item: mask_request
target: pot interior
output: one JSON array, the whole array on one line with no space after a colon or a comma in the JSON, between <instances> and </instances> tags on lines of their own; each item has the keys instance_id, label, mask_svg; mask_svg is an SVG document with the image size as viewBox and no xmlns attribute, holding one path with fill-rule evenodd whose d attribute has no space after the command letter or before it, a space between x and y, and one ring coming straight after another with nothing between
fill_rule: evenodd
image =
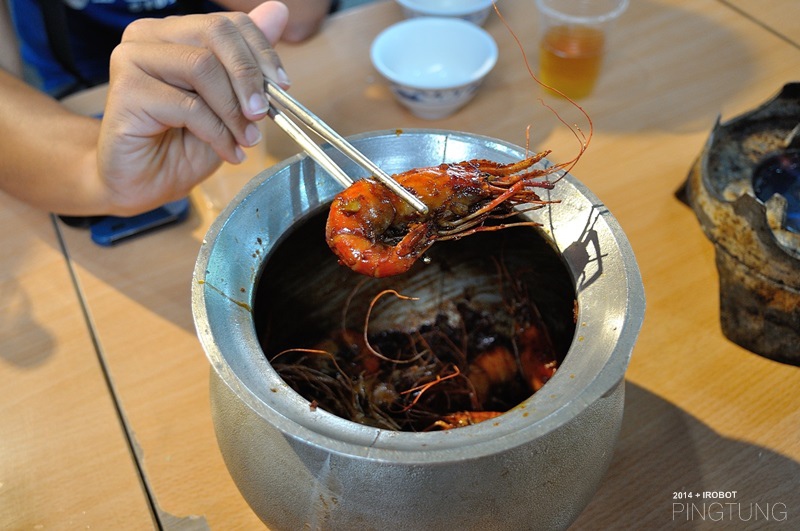
<instances>
[{"instance_id":1,"label":"pot interior","mask_svg":"<svg viewBox=\"0 0 800 531\"><path fill-rule=\"evenodd\" d=\"M267 257L259 278L253 308L254 321L259 343L268 360L283 361L291 355L287 350L315 348L340 330L347 329L363 333L370 303L384 290L392 290L417 300L401 300L391 295L380 298L369 315L368 328L370 338L387 331L409 333L442 319L460 324L465 303L471 309L492 316L510 329L514 327L511 308L529 298L537 309L552 341L557 365L563 362L575 334L576 296L573 280L561 256L536 227L519 227L479 233L454 241L437 242L407 274L377 280L359 275L340 265L324 239L327 210L326 206L297 221ZM507 410L529 397L532 391L526 387L506 397ZM310 402L316 399L291 385Z\"/></svg>"}]
</instances>

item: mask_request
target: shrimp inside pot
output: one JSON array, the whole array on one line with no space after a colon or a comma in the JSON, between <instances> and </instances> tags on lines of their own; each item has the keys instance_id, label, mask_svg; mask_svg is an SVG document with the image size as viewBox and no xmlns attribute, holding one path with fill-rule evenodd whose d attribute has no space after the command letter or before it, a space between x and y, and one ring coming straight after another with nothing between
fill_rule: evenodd
<instances>
[{"instance_id":1,"label":"shrimp inside pot","mask_svg":"<svg viewBox=\"0 0 800 531\"><path fill-rule=\"evenodd\" d=\"M499 337L499 330L537 335L540 329L525 328L525 300L538 311L544 332L552 347L553 369L562 362L575 334L575 287L562 258L537 227L521 227L472 235L468 238L438 243L405 275L378 279L366 277L340 266L325 241L325 208L299 223L271 253L259 277L253 313L263 352L286 381L308 400L310 409L321 408L339 416L383 428L417 431L455 427L500 414L520 403L547 381L522 368L519 344ZM352 396L331 382L299 385L310 373L282 372L277 366L291 366L294 360L305 357L313 371L332 368L331 356L284 351L296 349L327 350L333 340L362 344L366 321L370 341L388 357L420 355L416 361L394 365L394 373L411 380L408 395L396 388L397 382L371 378L381 360L368 352L338 361L341 371L353 371L363 376L354 386L369 385L370 405L351 408ZM407 338L438 323L453 333L440 343L454 343L454 351L470 358L458 370L449 359L433 374L421 351L437 340L429 335L411 355L391 348L392 342L405 345ZM400 421L362 417L366 408L399 411L420 396ZM327 390L329 402L308 392L308 387ZM376 296L388 289L416 300L402 300L394 295ZM476 328L485 325L490 320L496 327L482 335ZM326 376L341 379L337 368ZM492 347L505 347L508 353L497 353ZM478 353L481 341L487 345ZM389 378L385 369L380 378ZM375 305L366 319L371 303Z\"/></svg>"}]
</instances>

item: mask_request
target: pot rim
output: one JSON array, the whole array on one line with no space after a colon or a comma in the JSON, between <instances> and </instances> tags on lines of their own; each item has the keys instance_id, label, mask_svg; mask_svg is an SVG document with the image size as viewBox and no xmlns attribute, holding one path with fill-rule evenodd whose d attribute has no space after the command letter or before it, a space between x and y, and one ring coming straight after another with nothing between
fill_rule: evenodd
<instances>
[{"instance_id":1,"label":"pot rim","mask_svg":"<svg viewBox=\"0 0 800 531\"><path fill-rule=\"evenodd\" d=\"M597 198L571 174L566 174L555 190L570 188L558 208L574 208L576 214L586 214L596 219L592 226L601 231L600 239L614 248L603 250L611 264L599 276L595 286L576 286L578 316L575 336L564 361L554 377L537 393L494 420L452 430L425 433L397 432L370 427L337 417L320 409L312 411L307 401L294 392L272 369L258 343L251 313L256 282L269 253L252 253L249 247L240 250L254 256L247 274L253 281L249 289L234 288L213 278L216 258L230 250L215 248L221 245L237 247L225 233L233 217L247 215L242 205L265 187L280 188L286 180L269 178L280 172L301 166L306 170L314 169L314 163L301 154L290 158L262 172L249 182L211 225L201 247L193 275L192 305L198 336L215 373L247 406L286 436L332 452L374 460L408 464L465 460L508 450L550 433L579 415L590 405L608 395L622 382L644 317L645 301L641 276L629 243L617 221ZM444 138L448 142L483 143L510 161L525 157L526 150L513 144L479 135L436 129L406 129L363 133L348 138L355 144L403 138L409 142L419 138ZM562 236L589 223L578 218L554 223L551 209L545 209L547 222L543 231L570 265L573 238ZM316 208L322 208L337 191L335 183L313 181L313 188L319 192ZM247 379L232 367L230 356L243 356L251 372ZM593 316L601 302L613 305L596 320ZM580 369L579 362L588 363L598 369L587 376ZM612 341L610 347L599 353L591 346ZM224 355L218 340L223 336L228 339ZM573 280L580 279L582 272L570 270ZM588 334L598 338L594 343L585 340ZM213 320L221 310L226 318ZM575 380L585 382L575 389Z\"/></svg>"}]
</instances>

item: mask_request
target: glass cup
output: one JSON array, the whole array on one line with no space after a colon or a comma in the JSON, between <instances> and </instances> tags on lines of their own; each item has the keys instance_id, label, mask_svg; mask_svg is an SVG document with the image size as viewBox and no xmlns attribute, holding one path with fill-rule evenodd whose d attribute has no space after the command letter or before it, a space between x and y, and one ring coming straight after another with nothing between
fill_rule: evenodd
<instances>
[{"instance_id":1,"label":"glass cup","mask_svg":"<svg viewBox=\"0 0 800 531\"><path fill-rule=\"evenodd\" d=\"M540 18L541 36L539 47L539 76L542 83L551 88L550 92L574 99L584 98L592 93L597 80L608 44L609 33L615 21L627 8L629 0L536 0Z\"/></svg>"}]
</instances>

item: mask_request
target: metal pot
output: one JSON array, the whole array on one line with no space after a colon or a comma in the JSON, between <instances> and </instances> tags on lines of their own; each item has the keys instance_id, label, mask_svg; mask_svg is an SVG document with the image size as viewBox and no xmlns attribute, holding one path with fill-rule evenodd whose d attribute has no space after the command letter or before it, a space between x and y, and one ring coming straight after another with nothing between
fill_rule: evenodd
<instances>
[{"instance_id":1,"label":"metal pot","mask_svg":"<svg viewBox=\"0 0 800 531\"><path fill-rule=\"evenodd\" d=\"M490 308L497 303L495 269L482 259L495 254L511 265L529 264L527 278L563 353L559 371L539 392L491 422L440 432L412 433L378 429L339 418L311 405L280 378L264 353L341 320L342 303L359 278L338 265L324 243L319 214L340 188L306 157L297 156L262 173L246 186L210 228L198 258L193 281L193 310L198 334L213 368L211 375L212 414L221 451L231 474L249 505L271 529L550 529L567 527L589 502L609 464L622 419L624 374L644 316L644 295L640 274L629 244L614 218L585 187L568 174L549 194L561 203L523 214L543 227L503 236L496 233L433 245L429 264L420 264L405 276L383 281L407 294L422 297L413 308L395 304L375 316L369 327L416 326L438 312L467 287ZM484 158L506 163L525 157L523 148L480 136L436 130L410 130L363 134L350 140L389 173L445 162ZM359 175L358 168L331 153L350 175ZM577 320L572 316L577 299Z\"/></svg>"}]
</instances>

